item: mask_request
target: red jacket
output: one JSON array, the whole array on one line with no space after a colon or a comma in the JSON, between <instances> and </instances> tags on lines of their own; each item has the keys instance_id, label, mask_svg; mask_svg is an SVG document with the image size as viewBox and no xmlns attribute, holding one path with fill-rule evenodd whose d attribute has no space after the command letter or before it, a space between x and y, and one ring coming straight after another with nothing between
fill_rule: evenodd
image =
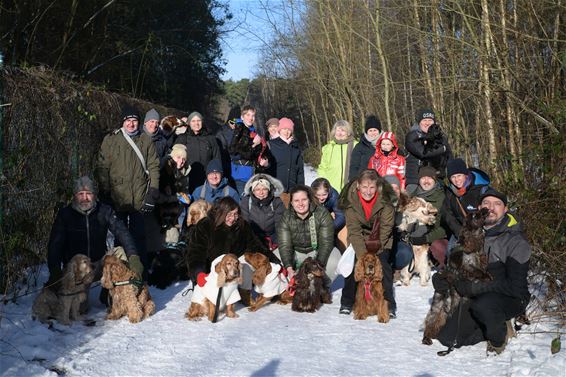
<instances>
[{"instance_id":1,"label":"red jacket","mask_svg":"<svg viewBox=\"0 0 566 377\"><path fill-rule=\"evenodd\" d=\"M368 168L375 170L380 176L393 175L397 176L401 184L401 189L404 190L406 185L405 168L406 164L405 157L398 155L398 145L395 136L393 132L383 132L378 139L376 143L376 150L374 155L369 159ZM381 142L385 139L391 140L394 146L393 149L386 157L381 149Z\"/></svg>"}]
</instances>

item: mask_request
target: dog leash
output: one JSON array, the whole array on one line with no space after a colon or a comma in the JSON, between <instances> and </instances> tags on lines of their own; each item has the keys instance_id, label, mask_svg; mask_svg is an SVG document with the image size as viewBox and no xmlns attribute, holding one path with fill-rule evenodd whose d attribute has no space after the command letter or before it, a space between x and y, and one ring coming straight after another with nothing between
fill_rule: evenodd
<instances>
[{"instance_id":1,"label":"dog leash","mask_svg":"<svg viewBox=\"0 0 566 377\"><path fill-rule=\"evenodd\" d=\"M218 290L218 294L217 295L215 308L214 315L212 321L212 323L216 323L218 319L219 311L220 311L219 308L221 298L223 289L223 286L220 286Z\"/></svg>"}]
</instances>

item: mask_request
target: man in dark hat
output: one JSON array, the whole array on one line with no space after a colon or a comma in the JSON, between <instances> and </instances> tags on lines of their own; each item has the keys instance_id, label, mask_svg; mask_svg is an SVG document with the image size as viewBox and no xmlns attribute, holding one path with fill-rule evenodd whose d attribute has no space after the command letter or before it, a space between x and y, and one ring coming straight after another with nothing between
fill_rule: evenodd
<instances>
[{"instance_id":1,"label":"man in dark hat","mask_svg":"<svg viewBox=\"0 0 566 377\"><path fill-rule=\"evenodd\" d=\"M513 335L513 329L509 320L524 313L530 298L527 279L532 249L523 232L522 227L517 218L508 211L506 195L490 187L481 195L479 208L487 208L489 213L484 226L485 233L484 250L488 260L487 270L492 277L490 281L457 280L453 285L461 296L471 298L461 307L461 318L453 314L437 338L444 344L450 346L456 338L458 346L475 344L483 340L487 340L487 355L500 354L505 348L509 337ZM446 291L450 285L442 276L434 275L433 284L436 291Z\"/></svg>"},{"instance_id":2,"label":"man in dark hat","mask_svg":"<svg viewBox=\"0 0 566 377\"><path fill-rule=\"evenodd\" d=\"M122 245L128 259L130 268L141 277L143 271L143 267L137 254L137 248L128 230L122 221L117 218L113 209L109 206L97 201L97 191L94 183L89 177L85 176L76 180L73 186L73 198L71 204L59 210L51 230L48 246L47 256L49 273L49 279L47 286L55 292L62 277L62 270L72 257L78 254L83 254L89 257L93 263L100 261L107 251L106 242L107 233L109 230ZM102 270L98 269L99 275Z\"/></svg>"},{"instance_id":3,"label":"man in dark hat","mask_svg":"<svg viewBox=\"0 0 566 377\"><path fill-rule=\"evenodd\" d=\"M154 208L156 202L159 197L159 162L154 145L150 137L139 129L139 123L140 117L136 109L125 105L121 118L122 126L106 136L102 143L95 166L95 175L99 184L101 199L112 205L118 217L126 224L135 241L138 253L147 271L149 265L146 253L145 223L143 213L150 213Z\"/></svg>"},{"instance_id":4,"label":"man in dark hat","mask_svg":"<svg viewBox=\"0 0 566 377\"><path fill-rule=\"evenodd\" d=\"M194 190L192 196L194 200L203 199L212 204L219 199L228 196L232 197L238 204L240 200L240 197L236 190L230 186L229 186L227 178L222 176L224 173L222 163L219 159L214 159L208 163L206 171L206 179L205 183Z\"/></svg>"},{"instance_id":5,"label":"man in dark hat","mask_svg":"<svg viewBox=\"0 0 566 377\"><path fill-rule=\"evenodd\" d=\"M436 116L434 112L430 109L423 109L418 112L416 118L416 122L407 134L405 138L405 147L408 153L406 160L406 192L413 195L418 185L418 171L421 166L432 166L437 170L437 174L440 179L444 178L444 166L434 166L441 160L446 161L452 157L451 149L445 136L439 131L439 127L435 124ZM431 141L428 133L434 127L438 134L439 142L434 143L434 147L430 145Z\"/></svg>"}]
</instances>

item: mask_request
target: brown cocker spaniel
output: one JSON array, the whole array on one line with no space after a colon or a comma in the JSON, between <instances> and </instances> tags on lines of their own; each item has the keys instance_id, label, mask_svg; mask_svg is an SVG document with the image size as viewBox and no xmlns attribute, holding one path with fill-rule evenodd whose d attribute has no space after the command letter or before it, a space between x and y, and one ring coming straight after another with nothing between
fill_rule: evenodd
<instances>
[{"instance_id":1,"label":"brown cocker spaniel","mask_svg":"<svg viewBox=\"0 0 566 377\"><path fill-rule=\"evenodd\" d=\"M238 285L241 281L240 263L235 254L224 254L213 261L211 267L211 273L206 277L203 285L198 284L195 286L191 300L191 304L185 315L189 320L196 321L200 320L202 316L207 316L210 321L213 321L216 309L216 300L222 286L222 290L218 310L226 309L226 316L230 318L238 318L233 305L241 299L238 290Z\"/></svg>"},{"instance_id":2,"label":"brown cocker spaniel","mask_svg":"<svg viewBox=\"0 0 566 377\"><path fill-rule=\"evenodd\" d=\"M253 312L257 310L268 302L273 298L278 298L279 304L286 304L292 301L290 295L281 295L287 291L288 283L286 278L280 270L280 266L270 262L267 256L258 252L254 253L250 252L246 252L243 257L247 263L253 267L252 282L255 287L255 290L258 294L256 298L251 300L248 310Z\"/></svg>"},{"instance_id":3,"label":"brown cocker spaniel","mask_svg":"<svg viewBox=\"0 0 566 377\"><path fill-rule=\"evenodd\" d=\"M105 318L114 321L126 315L131 323L137 323L155 313L155 305L149 293L147 285L142 282L137 280L134 272L129 269L120 259L113 255L106 255L103 259L103 275L101 279L101 285L108 290L112 300L111 312Z\"/></svg>"},{"instance_id":4,"label":"brown cocker spaniel","mask_svg":"<svg viewBox=\"0 0 566 377\"><path fill-rule=\"evenodd\" d=\"M88 291L94 278L94 272L90 258L82 254L77 254L66 264L60 284L60 288L55 292L51 289L47 288L43 288L41 292L36 298L32 307L32 318L37 319L43 323L50 323L49 319L55 319L65 325L70 325L72 320L81 320L80 309L82 305L88 308Z\"/></svg>"},{"instance_id":5,"label":"brown cocker spaniel","mask_svg":"<svg viewBox=\"0 0 566 377\"><path fill-rule=\"evenodd\" d=\"M299 312L314 312L319 309L322 303L328 304L332 304L330 289L324 279L327 279L324 267L315 259L308 257L303 262L298 272L295 276L295 291L292 304L292 310Z\"/></svg>"},{"instance_id":6,"label":"brown cocker spaniel","mask_svg":"<svg viewBox=\"0 0 566 377\"><path fill-rule=\"evenodd\" d=\"M388 302L384 299L382 280L383 276L381 263L375 254L371 253L367 253L361 258L357 260L355 268L354 275L357 285L357 290L353 309L354 315L354 319L359 320L363 320L372 315L377 315L378 322L386 324L389 320Z\"/></svg>"}]
</instances>

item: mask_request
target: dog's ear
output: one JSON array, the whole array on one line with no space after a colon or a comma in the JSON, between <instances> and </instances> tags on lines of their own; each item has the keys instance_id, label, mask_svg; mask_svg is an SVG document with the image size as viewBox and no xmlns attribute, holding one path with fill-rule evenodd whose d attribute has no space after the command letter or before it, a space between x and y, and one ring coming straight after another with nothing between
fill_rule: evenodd
<instances>
[{"instance_id":1,"label":"dog's ear","mask_svg":"<svg viewBox=\"0 0 566 377\"><path fill-rule=\"evenodd\" d=\"M374 279L378 281L382 281L383 280L383 276L382 267L380 262L378 258L376 257L375 265L374 270Z\"/></svg>"},{"instance_id":2,"label":"dog's ear","mask_svg":"<svg viewBox=\"0 0 566 377\"><path fill-rule=\"evenodd\" d=\"M363 280L365 273L364 258L361 258L356 261L355 269L354 270L354 277L356 282L359 282Z\"/></svg>"},{"instance_id":3,"label":"dog's ear","mask_svg":"<svg viewBox=\"0 0 566 377\"><path fill-rule=\"evenodd\" d=\"M254 285L262 285L265 281L266 277L271 271L271 267L268 263L267 267L265 264L261 264L254 272L252 276L252 281ZM268 270L269 267L269 272Z\"/></svg>"},{"instance_id":4,"label":"dog's ear","mask_svg":"<svg viewBox=\"0 0 566 377\"><path fill-rule=\"evenodd\" d=\"M399 197L398 204L399 211L402 212L406 209L405 208L411 199L411 197L407 194L405 192L401 192Z\"/></svg>"},{"instance_id":5,"label":"dog's ear","mask_svg":"<svg viewBox=\"0 0 566 377\"><path fill-rule=\"evenodd\" d=\"M75 263L76 260L71 259L67 264L64 269L63 271L63 275L61 283L61 287L74 287L74 286L76 282L75 281L78 265L79 264Z\"/></svg>"},{"instance_id":6,"label":"dog's ear","mask_svg":"<svg viewBox=\"0 0 566 377\"><path fill-rule=\"evenodd\" d=\"M217 286L220 287L224 286L226 282L227 273L224 258L215 266L215 272L216 272L218 276L217 281Z\"/></svg>"}]
</instances>

